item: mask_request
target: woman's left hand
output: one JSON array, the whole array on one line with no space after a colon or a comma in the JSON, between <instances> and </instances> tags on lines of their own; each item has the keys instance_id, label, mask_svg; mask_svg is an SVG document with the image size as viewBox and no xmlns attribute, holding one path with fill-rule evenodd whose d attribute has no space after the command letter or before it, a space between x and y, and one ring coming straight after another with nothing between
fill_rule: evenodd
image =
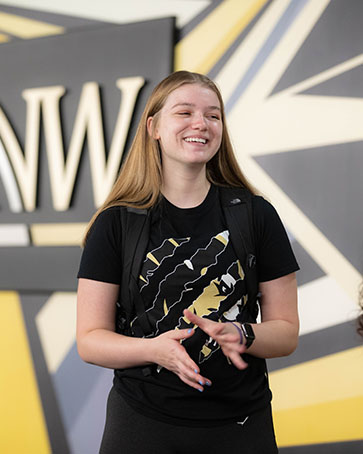
<instances>
[{"instance_id":1,"label":"woman's left hand","mask_svg":"<svg viewBox=\"0 0 363 454\"><path fill-rule=\"evenodd\" d=\"M225 356L239 369L244 369L249 365L242 359L241 355L246 350L245 346L240 344L240 336L236 327L231 323L221 323L197 316L186 308L183 312L185 317L192 323L196 325L217 342L220 346Z\"/></svg>"}]
</instances>

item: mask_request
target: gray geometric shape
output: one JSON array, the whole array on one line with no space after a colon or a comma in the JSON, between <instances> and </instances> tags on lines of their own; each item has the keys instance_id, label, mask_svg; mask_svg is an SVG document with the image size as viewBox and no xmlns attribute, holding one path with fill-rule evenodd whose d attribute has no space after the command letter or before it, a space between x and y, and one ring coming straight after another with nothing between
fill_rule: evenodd
<instances>
[{"instance_id":1,"label":"gray geometric shape","mask_svg":"<svg viewBox=\"0 0 363 454\"><path fill-rule=\"evenodd\" d=\"M363 269L363 180L362 176L363 162L363 142L356 142L295 151L254 157L259 164L322 232L341 252L360 273Z\"/></svg>"},{"instance_id":2,"label":"gray geometric shape","mask_svg":"<svg viewBox=\"0 0 363 454\"><path fill-rule=\"evenodd\" d=\"M323 96L335 96L361 98L363 97L363 65L360 65L333 78L299 93L303 94Z\"/></svg>"},{"instance_id":3,"label":"gray geometric shape","mask_svg":"<svg viewBox=\"0 0 363 454\"><path fill-rule=\"evenodd\" d=\"M3 247L0 250L0 290L37 291L37 292L46 291L75 291L77 286L77 274L82 251L80 247L19 247L15 248Z\"/></svg>"},{"instance_id":4,"label":"gray geometric shape","mask_svg":"<svg viewBox=\"0 0 363 454\"><path fill-rule=\"evenodd\" d=\"M99 378L86 402L78 416L77 420L68 434L68 438L73 452L76 454L80 453L91 454L97 454L102 438L105 422L107 401L108 395L112 385L112 380L113 374L111 370L107 369L103 369Z\"/></svg>"},{"instance_id":5,"label":"gray geometric shape","mask_svg":"<svg viewBox=\"0 0 363 454\"><path fill-rule=\"evenodd\" d=\"M298 346L294 353L287 357L268 359L268 370L271 371L282 369L329 355L344 351L353 348L358 347L362 345L362 341L356 330L356 321L351 321L300 336Z\"/></svg>"},{"instance_id":6,"label":"gray geometric shape","mask_svg":"<svg viewBox=\"0 0 363 454\"><path fill-rule=\"evenodd\" d=\"M345 61L363 52L363 29L362 25L363 9L363 2L360 0L332 0L327 7L304 42L277 84L271 94L274 94Z\"/></svg>"},{"instance_id":7,"label":"gray geometric shape","mask_svg":"<svg viewBox=\"0 0 363 454\"><path fill-rule=\"evenodd\" d=\"M336 443L325 443L313 445L309 445L288 447L280 448L279 450L280 454L362 454L363 450L363 440L359 440L357 441L346 442Z\"/></svg>"},{"instance_id":8,"label":"gray geometric shape","mask_svg":"<svg viewBox=\"0 0 363 454\"><path fill-rule=\"evenodd\" d=\"M325 276L324 272L319 266L298 242L295 239L291 244L291 245L300 268L296 275L297 279L298 286L300 286Z\"/></svg>"},{"instance_id":9,"label":"gray geometric shape","mask_svg":"<svg viewBox=\"0 0 363 454\"><path fill-rule=\"evenodd\" d=\"M78 354L76 344L74 344L69 351L56 372L52 377L55 390L61 410L63 421L67 434L71 431L73 426L76 422L79 414L92 394L93 390L104 371L103 368L88 364L82 361Z\"/></svg>"}]
</instances>

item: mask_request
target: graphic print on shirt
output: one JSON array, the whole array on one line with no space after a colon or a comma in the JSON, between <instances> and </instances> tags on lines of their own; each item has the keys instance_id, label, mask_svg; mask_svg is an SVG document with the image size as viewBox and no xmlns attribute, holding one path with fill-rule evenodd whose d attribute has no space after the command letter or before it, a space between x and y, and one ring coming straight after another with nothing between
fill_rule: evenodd
<instances>
[{"instance_id":1,"label":"graphic print on shirt","mask_svg":"<svg viewBox=\"0 0 363 454\"><path fill-rule=\"evenodd\" d=\"M147 254L142 270L143 274L139 276L140 280L144 282L144 284L140 286L140 292L143 287L149 283L149 277L153 275L154 271L160 266L164 260L173 256L175 252L176 248L189 241L191 238L183 238L176 240L172 238L164 240L162 244L157 248Z\"/></svg>"},{"instance_id":2,"label":"graphic print on shirt","mask_svg":"<svg viewBox=\"0 0 363 454\"><path fill-rule=\"evenodd\" d=\"M246 301L244 287L244 273L241 265L234 255L230 257L225 253L229 244L229 232L226 230L219 233L204 243L205 247L195 247L188 243L190 238L164 240L162 244L148 253L141 270L140 281L141 294L145 297L148 302L146 311L153 330L151 336L155 336L163 332L174 329L194 328L193 324L183 316L183 310L187 308L199 316L219 321L235 320ZM198 328L193 336L193 350L198 349L198 362L205 362L209 357L220 348L217 344ZM132 322L137 324L137 316Z\"/></svg>"},{"instance_id":3,"label":"graphic print on shirt","mask_svg":"<svg viewBox=\"0 0 363 454\"><path fill-rule=\"evenodd\" d=\"M244 273L239 261L237 260L229 267L226 273L220 279L216 278L211 281L209 286L205 288L203 292L187 309L201 317L206 317L214 312L218 312L222 304L227 301L227 297L231 297L235 291L237 282L244 280ZM247 300L245 294L242 300L240 299L220 316L218 321L222 322L231 321L235 321ZM199 363L204 362L212 354L219 349L219 346L213 338L209 337L206 341L201 350L199 356ZM179 329L190 328L197 328L183 315L177 328Z\"/></svg>"}]
</instances>

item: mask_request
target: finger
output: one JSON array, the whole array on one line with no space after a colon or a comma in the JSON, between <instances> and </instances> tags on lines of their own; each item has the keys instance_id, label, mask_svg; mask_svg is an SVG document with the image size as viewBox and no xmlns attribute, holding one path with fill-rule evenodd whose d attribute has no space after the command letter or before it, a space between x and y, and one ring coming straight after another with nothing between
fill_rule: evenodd
<instances>
[{"instance_id":1,"label":"finger","mask_svg":"<svg viewBox=\"0 0 363 454\"><path fill-rule=\"evenodd\" d=\"M204 377L199 374L195 372L190 372L190 370L187 370L185 374L181 373L179 376L183 381L199 391L203 391L205 386L212 386L212 382L208 378Z\"/></svg>"},{"instance_id":2,"label":"finger","mask_svg":"<svg viewBox=\"0 0 363 454\"><path fill-rule=\"evenodd\" d=\"M193 329L184 329L180 330L176 329L169 332L172 339L179 340L191 337L194 334L195 330Z\"/></svg>"},{"instance_id":3,"label":"finger","mask_svg":"<svg viewBox=\"0 0 363 454\"><path fill-rule=\"evenodd\" d=\"M242 358L240 354L236 352L234 352L229 355L229 357L230 359L237 369L243 370L247 368L248 367L248 363L245 362Z\"/></svg>"},{"instance_id":4,"label":"finger","mask_svg":"<svg viewBox=\"0 0 363 454\"><path fill-rule=\"evenodd\" d=\"M198 316L187 309L186 308L183 312L185 317L191 322L198 326L205 332L213 337L223 331L223 324L204 318Z\"/></svg>"},{"instance_id":5,"label":"finger","mask_svg":"<svg viewBox=\"0 0 363 454\"><path fill-rule=\"evenodd\" d=\"M188 377L189 376L180 375L179 378L185 383L191 387L199 391L199 392L203 392L204 391L204 387L198 383Z\"/></svg>"},{"instance_id":6,"label":"finger","mask_svg":"<svg viewBox=\"0 0 363 454\"><path fill-rule=\"evenodd\" d=\"M204 319L201 317L200 317L189 310L187 309L186 308L183 312L184 316L191 322L198 325L199 326L204 323L205 319Z\"/></svg>"},{"instance_id":7,"label":"finger","mask_svg":"<svg viewBox=\"0 0 363 454\"><path fill-rule=\"evenodd\" d=\"M194 374L199 374L199 369L197 365L192 359L189 355L185 348L181 345L179 345L177 351L177 359L179 363L179 367L181 370L192 378L196 375Z\"/></svg>"},{"instance_id":8,"label":"finger","mask_svg":"<svg viewBox=\"0 0 363 454\"><path fill-rule=\"evenodd\" d=\"M189 380L193 381L194 383L198 384L203 387L206 386L210 386L212 385L212 381L209 379L201 375L197 372L197 369L193 370L194 371L187 370L185 376L187 376Z\"/></svg>"}]
</instances>

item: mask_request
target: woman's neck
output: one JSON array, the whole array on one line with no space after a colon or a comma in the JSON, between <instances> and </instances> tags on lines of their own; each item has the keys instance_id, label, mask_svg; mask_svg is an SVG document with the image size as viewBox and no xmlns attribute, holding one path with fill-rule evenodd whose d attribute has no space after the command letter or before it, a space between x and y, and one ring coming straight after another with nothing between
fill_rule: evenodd
<instances>
[{"instance_id":1,"label":"woman's neck","mask_svg":"<svg viewBox=\"0 0 363 454\"><path fill-rule=\"evenodd\" d=\"M191 208L200 205L206 197L210 187L210 183L206 177L205 168L204 171L196 173L190 172L186 172L163 175L162 193L166 199L174 205L180 208Z\"/></svg>"}]
</instances>

